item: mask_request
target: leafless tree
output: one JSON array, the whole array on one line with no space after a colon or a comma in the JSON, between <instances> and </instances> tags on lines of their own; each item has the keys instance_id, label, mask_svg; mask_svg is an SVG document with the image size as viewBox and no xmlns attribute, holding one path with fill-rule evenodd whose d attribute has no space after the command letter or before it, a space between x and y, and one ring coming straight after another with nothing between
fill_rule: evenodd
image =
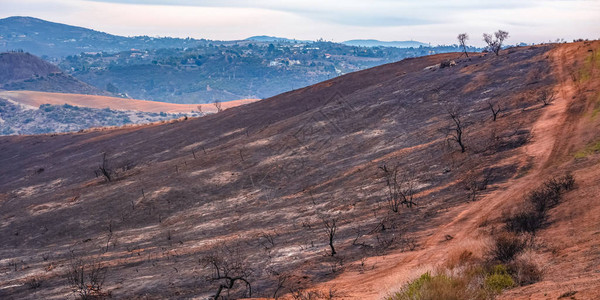
<instances>
[{"instance_id":1,"label":"leafless tree","mask_svg":"<svg viewBox=\"0 0 600 300\"><path fill-rule=\"evenodd\" d=\"M113 237L112 222L109 222L107 238L105 250L103 251L104 253L108 252L109 248L109 245L112 238ZM114 246L114 241L113 244Z\"/></svg>"},{"instance_id":2,"label":"leafless tree","mask_svg":"<svg viewBox=\"0 0 600 300\"><path fill-rule=\"evenodd\" d=\"M215 100L214 99L213 104L216 108L217 109L217 113L218 113L222 111L222 104L220 100Z\"/></svg>"},{"instance_id":3,"label":"leafless tree","mask_svg":"<svg viewBox=\"0 0 600 300\"><path fill-rule=\"evenodd\" d=\"M80 299L95 299L102 295L102 286L103 286L107 270L99 261L91 260L93 261L86 261L81 258L76 258L72 253L72 256L67 275L68 282L72 288L74 293L78 294Z\"/></svg>"},{"instance_id":4,"label":"leafless tree","mask_svg":"<svg viewBox=\"0 0 600 300\"><path fill-rule=\"evenodd\" d=\"M545 90L543 91L542 91L538 99L543 103L543 106L547 106L548 105L555 100L556 96L556 92L552 90Z\"/></svg>"},{"instance_id":5,"label":"leafless tree","mask_svg":"<svg viewBox=\"0 0 600 300\"><path fill-rule=\"evenodd\" d=\"M405 205L409 208L416 204L414 201L414 197L416 189L415 181L409 176L410 172L405 172L401 174L399 164L392 168L390 168L385 164L379 167L383 172L384 177L388 192L387 196L388 206L393 212L398 212L400 206Z\"/></svg>"},{"instance_id":6,"label":"leafless tree","mask_svg":"<svg viewBox=\"0 0 600 300\"><path fill-rule=\"evenodd\" d=\"M106 157L106 152L103 153L102 163L98 168L98 169L103 176L110 182L113 178L112 177L113 171L107 167L108 163Z\"/></svg>"},{"instance_id":7,"label":"leafless tree","mask_svg":"<svg viewBox=\"0 0 600 300\"><path fill-rule=\"evenodd\" d=\"M241 254L237 252L230 246L223 244L216 248L214 252L200 259L200 263L205 267L211 269L212 273L211 275L207 277L207 281L217 283L218 287L213 299L217 300L220 296L223 290L232 290L238 281L245 284L245 292L244 296L251 297L252 290L249 278L252 274L252 270Z\"/></svg>"},{"instance_id":8,"label":"leafless tree","mask_svg":"<svg viewBox=\"0 0 600 300\"><path fill-rule=\"evenodd\" d=\"M466 33L462 33L458 35L457 38L461 47L463 48L463 51L467 58L468 58L468 53L466 47L466 42L469 38L468 34Z\"/></svg>"},{"instance_id":9,"label":"leafless tree","mask_svg":"<svg viewBox=\"0 0 600 300\"><path fill-rule=\"evenodd\" d=\"M199 114L201 114L202 116L203 112L202 105L198 105L197 107Z\"/></svg>"},{"instance_id":10,"label":"leafless tree","mask_svg":"<svg viewBox=\"0 0 600 300\"><path fill-rule=\"evenodd\" d=\"M469 171L464 181L465 188L468 192L468 201L473 202L477 200L481 192L487 189L488 184L492 177L492 172L489 168L488 170L480 172L474 171ZM473 162L471 169L476 168L477 163Z\"/></svg>"},{"instance_id":11,"label":"leafless tree","mask_svg":"<svg viewBox=\"0 0 600 300\"><path fill-rule=\"evenodd\" d=\"M266 249L264 250L269 250L273 248L275 245L275 237L278 235L276 231L272 231L274 232L264 232L260 234L259 239L259 243Z\"/></svg>"},{"instance_id":12,"label":"leafless tree","mask_svg":"<svg viewBox=\"0 0 600 300\"><path fill-rule=\"evenodd\" d=\"M272 298L276 299L280 298L278 296L279 291L286 287L288 281L289 282L292 278L291 274L285 273L281 273L276 271L272 269L268 270L269 274L276 278L277 282L277 286L274 291L273 294Z\"/></svg>"},{"instance_id":13,"label":"leafless tree","mask_svg":"<svg viewBox=\"0 0 600 300\"><path fill-rule=\"evenodd\" d=\"M336 253L334 246L334 239L337 232L338 226L338 218L336 217L330 218L332 217L325 217L324 215L321 219L323 224L323 230L328 237L329 241L329 245L331 249L331 256L334 256Z\"/></svg>"},{"instance_id":14,"label":"leafless tree","mask_svg":"<svg viewBox=\"0 0 600 300\"><path fill-rule=\"evenodd\" d=\"M498 104L494 104L491 102L487 102L490 109L493 115L493 121L496 121L499 113L500 113L501 109L501 106Z\"/></svg>"},{"instance_id":15,"label":"leafless tree","mask_svg":"<svg viewBox=\"0 0 600 300\"><path fill-rule=\"evenodd\" d=\"M463 137L464 124L460 118L460 113L456 110L448 110L448 113L452 120L452 125L447 132L447 136L449 141L454 141L460 146L462 154L466 149L464 144Z\"/></svg>"},{"instance_id":16,"label":"leafless tree","mask_svg":"<svg viewBox=\"0 0 600 300\"><path fill-rule=\"evenodd\" d=\"M483 39L486 43L489 50L493 52L497 55L499 55L499 51L501 50L504 40L508 38L509 34L508 32L501 30L496 31L493 36L490 34L484 33L483 35Z\"/></svg>"}]
</instances>

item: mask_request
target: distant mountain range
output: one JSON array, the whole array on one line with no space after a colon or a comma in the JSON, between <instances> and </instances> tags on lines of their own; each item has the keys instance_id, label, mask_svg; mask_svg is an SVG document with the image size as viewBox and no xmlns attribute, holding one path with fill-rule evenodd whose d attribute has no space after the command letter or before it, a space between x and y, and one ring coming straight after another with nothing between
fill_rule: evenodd
<instances>
[{"instance_id":1,"label":"distant mountain range","mask_svg":"<svg viewBox=\"0 0 600 300\"><path fill-rule=\"evenodd\" d=\"M119 36L85 28L47 21L31 17L14 16L0 19L0 52L5 51L23 50L45 58L58 59L82 53L90 53L105 52L112 53L134 49L191 48L212 44L219 45L235 44L241 41L213 41L202 39L140 36L130 37ZM395 41L389 42L374 40L352 40L341 43L349 46L372 47L379 46L404 48L424 46L429 46L425 43L414 41ZM244 40L262 43L311 43L316 41L290 39L263 35L250 37Z\"/></svg>"},{"instance_id":2,"label":"distant mountain range","mask_svg":"<svg viewBox=\"0 0 600 300\"><path fill-rule=\"evenodd\" d=\"M0 51L23 50L39 56L58 58L85 52L116 52L134 49L180 48L191 47L207 44L207 40L172 38L168 37L158 38L146 36L126 37L113 35L90 29L51 22L31 17L17 17L0 18Z\"/></svg>"},{"instance_id":3,"label":"distant mountain range","mask_svg":"<svg viewBox=\"0 0 600 300\"><path fill-rule=\"evenodd\" d=\"M416 41L381 41L373 39L357 39L353 40L348 40L341 43L350 46L373 47L387 47L408 48L412 47L415 48L422 46L427 47L431 45L422 42Z\"/></svg>"},{"instance_id":4,"label":"distant mountain range","mask_svg":"<svg viewBox=\"0 0 600 300\"><path fill-rule=\"evenodd\" d=\"M385 47L408 48L416 48L421 46L425 47L429 47L429 44L417 41L381 41L373 39L356 39L342 42L340 43L348 46L367 47ZM263 36L253 36L244 40L249 41L279 43L311 43L316 41L304 40L300 40L278 37L262 35Z\"/></svg>"},{"instance_id":5,"label":"distant mountain range","mask_svg":"<svg viewBox=\"0 0 600 300\"><path fill-rule=\"evenodd\" d=\"M261 36L253 36L246 39L244 40L248 41L267 42L273 42L292 43L309 43L314 41L306 40L299 40L286 38L276 37L263 35Z\"/></svg>"}]
</instances>

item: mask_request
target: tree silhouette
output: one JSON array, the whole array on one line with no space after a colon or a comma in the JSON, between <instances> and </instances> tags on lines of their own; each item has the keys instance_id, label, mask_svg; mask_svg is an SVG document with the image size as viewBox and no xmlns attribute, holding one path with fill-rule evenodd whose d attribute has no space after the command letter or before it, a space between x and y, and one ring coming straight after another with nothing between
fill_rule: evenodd
<instances>
[{"instance_id":1,"label":"tree silhouette","mask_svg":"<svg viewBox=\"0 0 600 300\"><path fill-rule=\"evenodd\" d=\"M483 38L487 45L488 45L488 49L495 53L498 57L499 53L500 49L501 51L503 41L508 38L509 34L508 32L501 30L496 31L493 36L490 34L485 33L483 34Z\"/></svg>"},{"instance_id":2,"label":"tree silhouette","mask_svg":"<svg viewBox=\"0 0 600 300\"><path fill-rule=\"evenodd\" d=\"M469 57L468 54L466 47L466 40L470 39L467 33L462 33L458 35L457 38L461 47L463 48L463 51L467 58Z\"/></svg>"}]
</instances>

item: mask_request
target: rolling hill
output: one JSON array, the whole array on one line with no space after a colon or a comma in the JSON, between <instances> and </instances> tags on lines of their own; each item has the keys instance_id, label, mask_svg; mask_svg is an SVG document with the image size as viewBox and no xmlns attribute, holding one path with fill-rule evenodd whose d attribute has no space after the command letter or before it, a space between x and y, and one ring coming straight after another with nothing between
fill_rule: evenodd
<instances>
[{"instance_id":1,"label":"rolling hill","mask_svg":"<svg viewBox=\"0 0 600 300\"><path fill-rule=\"evenodd\" d=\"M73 77L62 72L58 67L35 56L28 53L18 52L6 52L0 54L0 68L2 72L0 75L0 89L11 90L29 90L49 92L73 93L103 95L111 95L111 93L104 91L80 81Z\"/></svg>"},{"instance_id":2,"label":"rolling hill","mask_svg":"<svg viewBox=\"0 0 600 300\"><path fill-rule=\"evenodd\" d=\"M53 93L29 91L0 91L0 135L55 133L84 130L96 127L118 126L138 124L144 124L162 121L162 122L180 118L197 117L217 112L216 106L212 104L189 105L130 99L92 95ZM222 110L256 101L255 99L246 99L219 104Z\"/></svg>"},{"instance_id":3,"label":"rolling hill","mask_svg":"<svg viewBox=\"0 0 600 300\"><path fill-rule=\"evenodd\" d=\"M599 203L600 79L600 41L512 48L501 52L500 56L479 54L462 60L457 52L409 59L357 72L201 118L158 124L58 135L0 137L0 232L5 246L1 250L0 297L24 299L64 299L74 291L65 276L83 268L106 274L99 293L116 298L209 298L221 290L226 298L258 297L372 299L398 296L404 284L419 277L412 289L419 289L431 281L428 276L456 286L461 282L454 277L473 264L481 276L473 284L489 286L486 296L510 299L573 296L593 300L600 285ZM546 222L533 233L522 232L516 239L527 239L527 251L505 261L491 260L489 249L509 230L506 221L521 212L530 194L552 178L571 174L576 182L565 192L559 187L560 200L543 210ZM392 205L400 192L411 205ZM231 278L244 278L228 286ZM457 139L466 146L462 152Z\"/></svg>"},{"instance_id":4,"label":"rolling hill","mask_svg":"<svg viewBox=\"0 0 600 300\"><path fill-rule=\"evenodd\" d=\"M11 100L22 105L37 107L44 104L59 105L67 104L75 106L93 108L109 108L115 110L128 110L158 113L162 112L169 113L188 113L192 111L198 111L199 105L202 109L202 112L209 113L216 113L218 109L212 104L177 104L164 102L141 100L95 95L56 93L29 91L0 91L0 97ZM222 109L226 109L241 105L247 104L259 100L257 99L243 99L221 103Z\"/></svg>"},{"instance_id":5,"label":"rolling hill","mask_svg":"<svg viewBox=\"0 0 600 300\"><path fill-rule=\"evenodd\" d=\"M37 76L47 76L53 73L60 73L61 71L59 68L32 55L27 53L10 52L6 53L0 53L0 67L3 71L0 74L0 84L3 84L30 79Z\"/></svg>"}]
</instances>

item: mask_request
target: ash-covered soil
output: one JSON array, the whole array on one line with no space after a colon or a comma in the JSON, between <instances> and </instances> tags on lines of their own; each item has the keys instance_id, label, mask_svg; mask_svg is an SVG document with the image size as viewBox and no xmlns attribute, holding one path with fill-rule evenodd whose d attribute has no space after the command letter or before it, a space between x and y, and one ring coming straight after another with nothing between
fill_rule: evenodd
<instances>
[{"instance_id":1,"label":"ash-covered soil","mask_svg":"<svg viewBox=\"0 0 600 300\"><path fill-rule=\"evenodd\" d=\"M74 295L65 277L75 258L101 263L107 272L103 290L116 298L207 298L215 293L219 285L206 279L213 274L206 258L217 256L245 270L244 276L252 286L252 297L272 297L316 287L347 299L377 299L427 269L443 262L455 247L484 248L485 236L505 208L509 208L546 176L563 170L588 170L597 164L598 156L593 150L575 161L574 155L599 138L598 118L592 117L598 93L596 66L590 70L591 81L578 73L587 66L588 48L598 52L598 42L513 48L496 55L472 54L470 60L453 53L410 59L350 74L295 91L200 118L164 124L60 135L0 137L0 233L2 237L0 268L0 294L3 298L60 299ZM398 166L400 179L414 188L414 207L400 206L398 212L390 210L383 165L388 169ZM450 114L458 116L462 125L465 153L450 137L456 127ZM245 284L240 282L225 296L237 299L248 294ZM335 221L337 228L333 241L336 253L332 257L326 228ZM514 291L527 296L546 287L538 284ZM543 106L540 96L550 91L557 95L553 103ZM597 258L598 253L573 254L585 263ZM589 216L590 240L599 221ZM560 255L541 249L554 256L553 266L566 262ZM440 61L454 60L457 65L440 69ZM555 281L558 270L549 269L546 279ZM502 108L495 122L490 106ZM583 251L594 251L597 243L587 243ZM590 173L583 182L598 186ZM101 167L109 172L110 182L102 174Z\"/></svg>"}]
</instances>

